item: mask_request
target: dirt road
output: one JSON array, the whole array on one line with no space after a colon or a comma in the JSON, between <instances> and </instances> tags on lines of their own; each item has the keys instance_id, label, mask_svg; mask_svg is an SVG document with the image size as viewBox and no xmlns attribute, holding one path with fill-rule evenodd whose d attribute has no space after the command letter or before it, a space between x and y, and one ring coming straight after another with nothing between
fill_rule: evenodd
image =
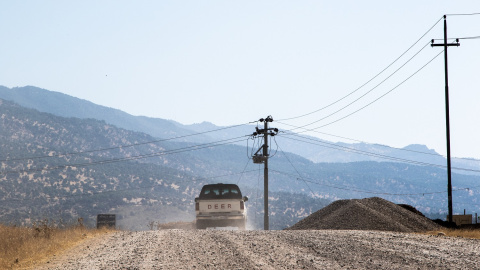
<instances>
[{"instance_id":1,"label":"dirt road","mask_svg":"<svg viewBox=\"0 0 480 270\"><path fill-rule=\"evenodd\" d=\"M311 231L233 231L199 230L163 230L159 231L129 232L117 232L87 241L62 255L54 257L40 269L480 269L480 240L388 232L368 231L333 231L329 230Z\"/></svg>"}]
</instances>

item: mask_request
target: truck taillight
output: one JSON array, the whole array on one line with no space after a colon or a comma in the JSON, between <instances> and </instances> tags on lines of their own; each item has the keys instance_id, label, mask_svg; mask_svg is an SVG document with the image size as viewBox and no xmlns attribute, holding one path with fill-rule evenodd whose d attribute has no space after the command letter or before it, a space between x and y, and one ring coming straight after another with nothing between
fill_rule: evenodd
<instances>
[{"instance_id":1,"label":"truck taillight","mask_svg":"<svg viewBox=\"0 0 480 270\"><path fill-rule=\"evenodd\" d=\"M199 205L198 201L195 205L195 210L198 211L199 211Z\"/></svg>"},{"instance_id":2,"label":"truck taillight","mask_svg":"<svg viewBox=\"0 0 480 270\"><path fill-rule=\"evenodd\" d=\"M242 200L240 203L240 209L243 210L244 210L244 203Z\"/></svg>"}]
</instances>

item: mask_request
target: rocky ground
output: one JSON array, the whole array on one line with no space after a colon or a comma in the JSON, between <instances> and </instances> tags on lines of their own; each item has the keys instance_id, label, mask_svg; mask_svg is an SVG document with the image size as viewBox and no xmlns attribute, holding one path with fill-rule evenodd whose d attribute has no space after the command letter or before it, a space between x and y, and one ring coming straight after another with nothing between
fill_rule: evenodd
<instances>
[{"instance_id":1,"label":"rocky ground","mask_svg":"<svg viewBox=\"0 0 480 270\"><path fill-rule=\"evenodd\" d=\"M89 240L69 251L53 257L45 265L35 267L39 269L480 269L480 240L395 232L344 230L301 230L279 231L232 231L210 230L158 230L156 231L130 232L122 231Z\"/></svg>"}]
</instances>

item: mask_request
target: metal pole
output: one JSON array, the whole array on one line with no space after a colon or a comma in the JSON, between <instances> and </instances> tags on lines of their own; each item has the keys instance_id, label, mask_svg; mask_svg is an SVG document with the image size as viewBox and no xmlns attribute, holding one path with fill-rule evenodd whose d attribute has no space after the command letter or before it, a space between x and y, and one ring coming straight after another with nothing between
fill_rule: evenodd
<instances>
[{"instance_id":1,"label":"metal pole","mask_svg":"<svg viewBox=\"0 0 480 270\"><path fill-rule=\"evenodd\" d=\"M269 230L269 224L268 203L268 121L268 117L266 118L264 122L264 143L263 147L264 167L264 230Z\"/></svg>"},{"instance_id":2,"label":"metal pole","mask_svg":"<svg viewBox=\"0 0 480 270\"><path fill-rule=\"evenodd\" d=\"M448 184L448 212L449 210L448 219L449 222L453 222L453 213L452 192L451 169L451 165L450 142L450 130L449 107L449 97L448 74L448 61L447 50L448 46L447 39L447 26L446 15L444 15L444 52L445 74L445 99L446 105L445 103L446 113L446 127L447 149L447 162Z\"/></svg>"}]
</instances>

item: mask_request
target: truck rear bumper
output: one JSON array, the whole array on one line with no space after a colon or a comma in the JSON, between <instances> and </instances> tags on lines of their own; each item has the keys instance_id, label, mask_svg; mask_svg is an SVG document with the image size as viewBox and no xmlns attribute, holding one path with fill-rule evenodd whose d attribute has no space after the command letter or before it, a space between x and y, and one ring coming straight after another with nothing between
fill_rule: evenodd
<instances>
[{"instance_id":1,"label":"truck rear bumper","mask_svg":"<svg viewBox=\"0 0 480 270\"><path fill-rule=\"evenodd\" d=\"M198 220L239 220L246 219L246 217L244 215L240 214L236 215L197 215L196 218Z\"/></svg>"},{"instance_id":2,"label":"truck rear bumper","mask_svg":"<svg viewBox=\"0 0 480 270\"><path fill-rule=\"evenodd\" d=\"M219 227L236 227L241 230L244 230L246 227L246 219L244 218L233 219L229 218L219 219L210 219L212 218L198 219L197 217L196 224L196 228L199 229L203 229Z\"/></svg>"}]
</instances>

